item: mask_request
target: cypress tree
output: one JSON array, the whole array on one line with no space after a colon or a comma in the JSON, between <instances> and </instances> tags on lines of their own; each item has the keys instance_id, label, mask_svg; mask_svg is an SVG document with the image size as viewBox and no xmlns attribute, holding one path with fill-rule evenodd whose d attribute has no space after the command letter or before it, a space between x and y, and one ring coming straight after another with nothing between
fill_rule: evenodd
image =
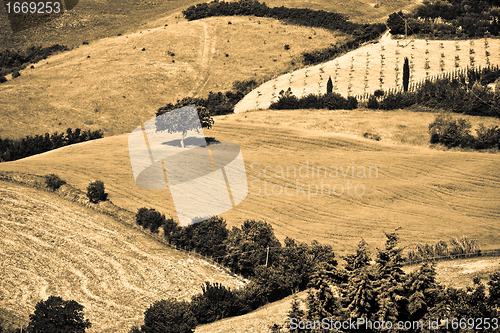
<instances>
[{"instance_id":1,"label":"cypress tree","mask_svg":"<svg viewBox=\"0 0 500 333\"><path fill-rule=\"evenodd\" d=\"M409 91L408 90L409 82L410 71L409 66L409 62L407 57L405 57L403 69L403 87L405 92Z\"/></svg>"},{"instance_id":2,"label":"cypress tree","mask_svg":"<svg viewBox=\"0 0 500 333\"><path fill-rule=\"evenodd\" d=\"M331 78L331 76L330 76L327 82L327 94L332 93L333 91L333 84Z\"/></svg>"}]
</instances>

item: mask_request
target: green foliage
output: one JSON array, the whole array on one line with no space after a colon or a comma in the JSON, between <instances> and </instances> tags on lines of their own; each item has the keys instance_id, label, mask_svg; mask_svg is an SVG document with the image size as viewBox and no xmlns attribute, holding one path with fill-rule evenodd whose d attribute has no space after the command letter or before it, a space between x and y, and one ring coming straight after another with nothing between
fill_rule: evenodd
<instances>
[{"instance_id":1,"label":"green foliage","mask_svg":"<svg viewBox=\"0 0 500 333\"><path fill-rule=\"evenodd\" d=\"M139 211L136 214L136 223L146 229L150 229L151 233L158 233L159 227L167 225L167 233L173 222L172 218L168 223L165 217L165 215L153 209L150 209L143 207L137 210Z\"/></svg>"},{"instance_id":2,"label":"green foliage","mask_svg":"<svg viewBox=\"0 0 500 333\"><path fill-rule=\"evenodd\" d=\"M33 46L25 50L15 50L11 49L0 52L0 76L3 76L7 74L17 72L23 69L30 63L34 63L47 58L49 56L56 53L68 50L66 46L56 44L49 47L42 48L41 46Z\"/></svg>"},{"instance_id":3,"label":"green foliage","mask_svg":"<svg viewBox=\"0 0 500 333\"><path fill-rule=\"evenodd\" d=\"M60 297L51 296L45 301L41 301L36 304L34 313L30 315L30 320L28 328L28 331L32 333L83 333L92 326L88 319L84 319L83 306L73 300L65 301Z\"/></svg>"},{"instance_id":4,"label":"green foliage","mask_svg":"<svg viewBox=\"0 0 500 333\"><path fill-rule=\"evenodd\" d=\"M387 20L387 25L390 29L390 33L394 35L397 34L404 34L405 32L405 16L402 12L402 11L397 12L399 13L394 13L390 14Z\"/></svg>"},{"instance_id":5,"label":"green foliage","mask_svg":"<svg viewBox=\"0 0 500 333\"><path fill-rule=\"evenodd\" d=\"M189 303L172 300L162 300L154 303L146 310L144 320L144 325L141 326L141 333L193 333L197 323L196 319L190 308Z\"/></svg>"},{"instance_id":6,"label":"green foliage","mask_svg":"<svg viewBox=\"0 0 500 333\"><path fill-rule=\"evenodd\" d=\"M367 103L367 108L372 109L378 109L379 107L379 103L376 97L374 96L370 96Z\"/></svg>"},{"instance_id":7,"label":"green foliage","mask_svg":"<svg viewBox=\"0 0 500 333\"><path fill-rule=\"evenodd\" d=\"M45 176L45 185L53 191L59 190L58 189L63 185L67 183L64 180L60 179L58 175L54 174L50 174Z\"/></svg>"},{"instance_id":8,"label":"green foliage","mask_svg":"<svg viewBox=\"0 0 500 333\"><path fill-rule=\"evenodd\" d=\"M92 131L88 130L84 131L77 129L73 132L69 127L65 134L56 132L52 134L46 133L44 135L26 136L25 138L17 140L5 139L0 139L0 162L11 161L38 154L68 145L81 142L102 138L103 134L101 130Z\"/></svg>"},{"instance_id":9,"label":"green foliage","mask_svg":"<svg viewBox=\"0 0 500 333\"><path fill-rule=\"evenodd\" d=\"M241 314L242 310L238 296L229 289L218 283L211 284L210 282L206 282L202 287L202 294L193 297L190 304L190 308L197 319L198 323L202 324Z\"/></svg>"},{"instance_id":10,"label":"green foliage","mask_svg":"<svg viewBox=\"0 0 500 333\"><path fill-rule=\"evenodd\" d=\"M310 94L300 98L297 98L292 92L290 87L286 92L282 90L279 94L279 98L277 102L272 103L269 108L272 109L277 109L281 110L286 109L327 109L331 110L336 109L353 109L357 108L357 99L351 96L347 99L336 93L329 93L321 95Z\"/></svg>"},{"instance_id":11,"label":"green foliage","mask_svg":"<svg viewBox=\"0 0 500 333\"><path fill-rule=\"evenodd\" d=\"M432 143L440 143L450 148L459 146L462 147L470 147L473 140L470 130L471 126L470 122L464 119L454 119L448 114L439 114L433 123L429 124L429 132L431 136L430 141Z\"/></svg>"},{"instance_id":12,"label":"green foliage","mask_svg":"<svg viewBox=\"0 0 500 333\"><path fill-rule=\"evenodd\" d=\"M333 85L331 77L330 76L327 82L327 94L332 93L333 91Z\"/></svg>"},{"instance_id":13,"label":"green foliage","mask_svg":"<svg viewBox=\"0 0 500 333\"><path fill-rule=\"evenodd\" d=\"M404 58L403 75L403 84L404 92L406 92L408 91L409 81L410 74L409 61L407 57Z\"/></svg>"},{"instance_id":14,"label":"green foliage","mask_svg":"<svg viewBox=\"0 0 500 333\"><path fill-rule=\"evenodd\" d=\"M105 191L104 183L102 181L98 180L93 182L92 182L88 185L86 194L90 202L96 204L100 202L101 201L106 201L108 195Z\"/></svg>"}]
</instances>

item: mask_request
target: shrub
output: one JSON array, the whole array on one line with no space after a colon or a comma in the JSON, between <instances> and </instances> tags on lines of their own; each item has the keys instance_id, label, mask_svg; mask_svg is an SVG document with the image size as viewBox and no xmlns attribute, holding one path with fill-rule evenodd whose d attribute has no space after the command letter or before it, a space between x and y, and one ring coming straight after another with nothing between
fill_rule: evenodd
<instances>
[{"instance_id":1,"label":"shrub","mask_svg":"<svg viewBox=\"0 0 500 333\"><path fill-rule=\"evenodd\" d=\"M0 83L3 83L8 81L5 76L0 76Z\"/></svg>"},{"instance_id":2,"label":"shrub","mask_svg":"<svg viewBox=\"0 0 500 333\"><path fill-rule=\"evenodd\" d=\"M373 109L377 109L379 108L379 104L376 97L373 95L374 96L370 96L370 97L367 104L367 108Z\"/></svg>"},{"instance_id":3,"label":"shrub","mask_svg":"<svg viewBox=\"0 0 500 333\"><path fill-rule=\"evenodd\" d=\"M104 183L101 181L97 180L97 181L90 183L87 188L87 196L91 203L97 204L101 201L106 201L108 195L105 191Z\"/></svg>"},{"instance_id":4,"label":"shrub","mask_svg":"<svg viewBox=\"0 0 500 333\"><path fill-rule=\"evenodd\" d=\"M477 137L475 141L474 148L477 149L500 148L500 130L497 126L493 126L489 128L485 128L484 124L480 124L476 132Z\"/></svg>"},{"instance_id":5,"label":"shrub","mask_svg":"<svg viewBox=\"0 0 500 333\"><path fill-rule=\"evenodd\" d=\"M45 176L45 182L46 186L52 190L52 191L56 191L58 189L63 185L67 183L65 181L60 179L58 175L54 174L50 174Z\"/></svg>"},{"instance_id":6,"label":"shrub","mask_svg":"<svg viewBox=\"0 0 500 333\"><path fill-rule=\"evenodd\" d=\"M453 119L449 114L439 114L433 123L429 124L430 142L433 143L440 143L449 148L458 146L465 147L472 147L473 138L470 132L471 125L469 121L461 118L457 119Z\"/></svg>"},{"instance_id":7,"label":"shrub","mask_svg":"<svg viewBox=\"0 0 500 333\"><path fill-rule=\"evenodd\" d=\"M166 224L166 220L165 215L153 209L148 209L143 207L139 209L136 215L136 223L144 228L149 228L152 233L158 233L159 227Z\"/></svg>"},{"instance_id":8,"label":"shrub","mask_svg":"<svg viewBox=\"0 0 500 333\"><path fill-rule=\"evenodd\" d=\"M237 295L229 289L218 283L211 284L210 282L206 282L202 287L202 294L193 297L190 304L190 308L199 323L202 324L216 321L225 318L241 314L242 309Z\"/></svg>"},{"instance_id":9,"label":"shrub","mask_svg":"<svg viewBox=\"0 0 500 333\"><path fill-rule=\"evenodd\" d=\"M22 75L20 73L18 70L14 71L12 74L12 78L16 78Z\"/></svg>"},{"instance_id":10,"label":"shrub","mask_svg":"<svg viewBox=\"0 0 500 333\"><path fill-rule=\"evenodd\" d=\"M192 312L191 312L189 303L172 300L163 300L153 303L145 312L144 321L144 325L141 326L141 333L154 333L158 332L171 333L192 333L197 323L196 319Z\"/></svg>"}]
</instances>

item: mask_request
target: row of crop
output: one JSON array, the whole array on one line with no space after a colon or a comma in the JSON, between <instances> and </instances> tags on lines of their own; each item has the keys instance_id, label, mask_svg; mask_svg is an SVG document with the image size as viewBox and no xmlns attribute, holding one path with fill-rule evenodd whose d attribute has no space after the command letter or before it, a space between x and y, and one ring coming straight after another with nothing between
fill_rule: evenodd
<instances>
[{"instance_id":1,"label":"row of crop","mask_svg":"<svg viewBox=\"0 0 500 333\"><path fill-rule=\"evenodd\" d=\"M432 259L439 257L448 257L453 256L477 254L480 249L476 240L467 238L465 235L460 238L453 238L448 241L450 242L440 241L434 244L418 244L412 247L406 249L405 257L407 262L413 262L421 260Z\"/></svg>"}]
</instances>

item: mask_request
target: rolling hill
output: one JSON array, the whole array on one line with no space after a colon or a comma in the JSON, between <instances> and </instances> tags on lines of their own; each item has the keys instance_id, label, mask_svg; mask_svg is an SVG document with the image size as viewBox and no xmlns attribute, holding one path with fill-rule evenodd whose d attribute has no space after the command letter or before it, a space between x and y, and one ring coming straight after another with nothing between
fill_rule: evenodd
<instances>
[{"instance_id":1,"label":"rolling hill","mask_svg":"<svg viewBox=\"0 0 500 333\"><path fill-rule=\"evenodd\" d=\"M229 225L238 225L246 219L264 219L272 224L280 240L287 236L308 242L316 239L321 242L331 244L338 253L350 252L362 237L373 246L381 245L385 237L383 233L400 227L403 244L430 242L464 235L477 239L483 250L500 244L498 218L500 175L497 166L500 158L498 154L457 151L442 151L426 147L395 143L400 136L384 134L383 130L401 134L405 127L420 141L433 117L431 113L352 111L273 111L231 115L218 117L214 128L203 133L223 142L232 142L240 145L245 162L249 191L247 198L235 208L223 214ZM151 207L176 218L174 207L168 190L145 190L135 186L128 155L127 134L78 144L21 160L0 164L0 171L14 171L38 174L54 173L83 191L90 181L99 178L104 182L111 201L117 205L132 211L144 206ZM382 141L378 142L360 137L361 132L368 129L370 124L377 127L371 129L382 135ZM482 119L470 118L475 126ZM338 122L345 118L344 129ZM385 121L394 117L402 121ZM315 196L315 185L320 193ZM365 174L357 175L364 168ZM321 184L325 186L321 196Z\"/></svg>"},{"instance_id":2,"label":"rolling hill","mask_svg":"<svg viewBox=\"0 0 500 333\"><path fill-rule=\"evenodd\" d=\"M61 198L54 194L1 181L0 186L0 228L3 236L0 242L1 265L0 276L0 309L8 311L7 323L27 325L28 315L33 313L35 304L51 295L57 295L67 299L72 299L83 305L86 318L94 325L88 332L128 332L131 326L142 324L144 311L155 301L167 298L189 300L192 295L201 292L201 286L205 281L220 282L236 288L244 283L207 262L169 248L132 227L117 221L112 218Z\"/></svg>"},{"instance_id":3,"label":"rolling hill","mask_svg":"<svg viewBox=\"0 0 500 333\"><path fill-rule=\"evenodd\" d=\"M379 89L385 91L402 87L404 58L408 57L410 68L410 84L415 84L436 76L457 71L464 70L469 67L482 67L500 64L500 39L496 38L463 40L452 41L428 40L418 39L414 40L392 39L387 31L379 42L367 44L353 51L325 63L300 69L268 81L256 88L242 99L235 107L235 113L251 110L265 109L278 100L280 90L286 91L290 86L292 92L295 96L300 97L310 94L326 94L327 79L331 77L333 84L333 91L346 97L366 94L370 94Z\"/></svg>"},{"instance_id":4,"label":"rolling hill","mask_svg":"<svg viewBox=\"0 0 500 333\"><path fill-rule=\"evenodd\" d=\"M236 80L260 79L275 77L293 68L292 62L303 52L326 47L335 41L342 40L346 36L321 29L314 29L287 25L272 19L245 17L222 17L174 24L121 36L105 38L51 57L21 71L21 76L0 85L2 125L0 129L0 137L19 137L57 131L64 131L68 128L102 128L107 136L126 133L153 116L159 107L187 96L207 96L209 91L229 91ZM283 49L285 44L290 44L290 50Z\"/></svg>"}]
</instances>

